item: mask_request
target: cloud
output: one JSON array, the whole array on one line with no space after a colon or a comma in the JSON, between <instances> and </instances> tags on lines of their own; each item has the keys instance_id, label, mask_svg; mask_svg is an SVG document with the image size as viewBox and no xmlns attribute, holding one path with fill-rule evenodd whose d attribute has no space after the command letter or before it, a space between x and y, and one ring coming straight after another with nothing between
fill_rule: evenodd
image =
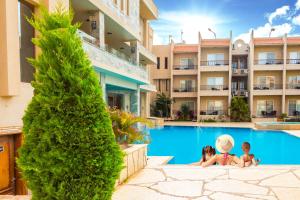
<instances>
[{"instance_id":1,"label":"cloud","mask_svg":"<svg viewBox=\"0 0 300 200\"><path fill-rule=\"evenodd\" d=\"M284 35L285 34L289 34L293 30L293 26L291 24L287 23L282 24L274 26L273 27L270 23L266 23L264 26L260 26L256 28L255 29L251 29L246 33L241 34L234 39L242 39L246 42L248 42L250 41L251 33L252 30L254 31L254 37L269 37L270 32L271 28L275 28L275 31L272 32L272 37L279 37Z\"/></svg>"},{"instance_id":2,"label":"cloud","mask_svg":"<svg viewBox=\"0 0 300 200\"><path fill-rule=\"evenodd\" d=\"M290 9L290 7L286 5L284 6L283 6L279 8L278 8L273 12L269 14L268 15L268 20L270 24L272 24L274 19L281 17L286 16L288 12Z\"/></svg>"},{"instance_id":3,"label":"cloud","mask_svg":"<svg viewBox=\"0 0 300 200\"><path fill-rule=\"evenodd\" d=\"M158 20L152 23L152 26L155 32L154 40L154 44L168 43L169 35L172 35L175 42L180 42L181 38L181 30L183 33L183 39L188 43L198 43L198 32L200 31L203 38L212 38L213 34L207 30L210 28L217 32L217 26L224 24L231 22L229 21L231 20L220 17L216 17L197 13L193 13L186 11L161 11L160 16Z\"/></svg>"},{"instance_id":4,"label":"cloud","mask_svg":"<svg viewBox=\"0 0 300 200\"><path fill-rule=\"evenodd\" d=\"M297 15L299 16L295 16L292 20L292 23L296 25L300 25L300 15Z\"/></svg>"},{"instance_id":5,"label":"cloud","mask_svg":"<svg viewBox=\"0 0 300 200\"><path fill-rule=\"evenodd\" d=\"M296 0L298 1L295 3L295 7L297 11L298 10L300 9L300 0Z\"/></svg>"}]
</instances>

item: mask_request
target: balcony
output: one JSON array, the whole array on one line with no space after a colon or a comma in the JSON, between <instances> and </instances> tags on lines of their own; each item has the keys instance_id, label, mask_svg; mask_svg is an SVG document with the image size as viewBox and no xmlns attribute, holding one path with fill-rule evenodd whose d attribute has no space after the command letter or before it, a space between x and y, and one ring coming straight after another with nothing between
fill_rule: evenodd
<instances>
[{"instance_id":1,"label":"balcony","mask_svg":"<svg viewBox=\"0 0 300 200\"><path fill-rule=\"evenodd\" d=\"M232 71L232 76L247 76L248 74L248 69L243 69L233 68Z\"/></svg>"},{"instance_id":2,"label":"balcony","mask_svg":"<svg viewBox=\"0 0 300 200\"><path fill-rule=\"evenodd\" d=\"M200 96L228 96L229 94L228 90L228 86L226 85L201 85L200 88L201 92L200 90Z\"/></svg>"},{"instance_id":3,"label":"balcony","mask_svg":"<svg viewBox=\"0 0 300 200\"><path fill-rule=\"evenodd\" d=\"M197 88L195 87L191 87L189 88L174 88L173 91L172 97L197 97Z\"/></svg>"},{"instance_id":4,"label":"balcony","mask_svg":"<svg viewBox=\"0 0 300 200\"><path fill-rule=\"evenodd\" d=\"M198 73L197 69L197 65L174 65L173 70L173 75L197 75Z\"/></svg>"},{"instance_id":5,"label":"balcony","mask_svg":"<svg viewBox=\"0 0 300 200\"><path fill-rule=\"evenodd\" d=\"M289 70L299 70L300 64L300 59L287 59L287 63L286 61L287 64L286 69Z\"/></svg>"},{"instance_id":6,"label":"balcony","mask_svg":"<svg viewBox=\"0 0 300 200\"><path fill-rule=\"evenodd\" d=\"M210 61L201 61L200 64L201 64L200 71L229 71L229 61L227 60L214 60Z\"/></svg>"},{"instance_id":7,"label":"balcony","mask_svg":"<svg viewBox=\"0 0 300 200\"><path fill-rule=\"evenodd\" d=\"M157 58L151 51L146 48L139 42L138 43L138 48L140 55L141 53L141 58L145 60L147 63L156 65L157 63Z\"/></svg>"},{"instance_id":8,"label":"balcony","mask_svg":"<svg viewBox=\"0 0 300 200\"><path fill-rule=\"evenodd\" d=\"M259 59L254 61L254 65L253 69L257 71L262 70L260 71L267 70L283 70L283 68L284 60L282 59Z\"/></svg>"},{"instance_id":9,"label":"balcony","mask_svg":"<svg viewBox=\"0 0 300 200\"><path fill-rule=\"evenodd\" d=\"M300 95L300 84L286 84L286 95Z\"/></svg>"},{"instance_id":10,"label":"balcony","mask_svg":"<svg viewBox=\"0 0 300 200\"><path fill-rule=\"evenodd\" d=\"M282 84L254 84L253 87L253 95L281 95L283 94L282 90L283 86Z\"/></svg>"},{"instance_id":11,"label":"balcony","mask_svg":"<svg viewBox=\"0 0 300 200\"><path fill-rule=\"evenodd\" d=\"M211 110L202 110L200 111L200 115L209 115L216 116L223 115L227 115L227 111L226 110L218 109L213 109Z\"/></svg>"},{"instance_id":12,"label":"balcony","mask_svg":"<svg viewBox=\"0 0 300 200\"><path fill-rule=\"evenodd\" d=\"M247 89L239 89L233 88L232 91L232 96L233 96L248 97L248 93Z\"/></svg>"},{"instance_id":13,"label":"balcony","mask_svg":"<svg viewBox=\"0 0 300 200\"><path fill-rule=\"evenodd\" d=\"M97 40L91 36L79 30L78 33L81 38L83 42L83 47L90 59L91 59L92 63L98 71L113 74L116 76L121 76L141 84L149 84L149 78L148 73L145 66L140 65L135 63L126 55L121 53L114 49L107 46L101 47L97 44Z\"/></svg>"},{"instance_id":14,"label":"balcony","mask_svg":"<svg viewBox=\"0 0 300 200\"><path fill-rule=\"evenodd\" d=\"M270 111L265 111L267 110L263 111L260 111L262 112L258 115L257 116L257 117L262 118L276 118L278 113L276 110Z\"/></svg>"},{"instance_id":15,"label":"balcony","mask_svg":"<svg viewBox=\"0 0 300 200\"><path fill-rule=\"evenodd\" d=\"M141 13L140 11L141 16L145 18L145 19L152 20L157 19L158 17L158 10L154 2L152 1L154 0L142 0L141 2L140 9Z\"/></svg>"}]
</instances>

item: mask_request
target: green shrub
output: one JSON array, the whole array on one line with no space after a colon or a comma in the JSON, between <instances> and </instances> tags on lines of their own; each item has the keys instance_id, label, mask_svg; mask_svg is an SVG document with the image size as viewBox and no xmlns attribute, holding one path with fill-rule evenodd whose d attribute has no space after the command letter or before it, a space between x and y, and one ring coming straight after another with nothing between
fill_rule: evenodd
<instances>
[{"instance_id":1,"label":"green shrub","mask_svg":"<svg viewBox=\"0 0 300 200\"><path fill-rule=\"evenodd\" d=\"M248 122L251 120L250 116L250 112L249 107L245 99L246 98L240 97L233 97L231 101L230 112L230 117L231 121L238 122Z\"/></svg>"},{"instance_id":2,"label":"green shrub","mask_svg":"<svg viewBox=\"0 0 300 200\"><path fill-rule=\"evenodd\" d=\"M153 126L152 122L142 117L137 117L130 113L125 112L114 108L110 108L109 111L110 117L111 119L116 140L119 144L123 144L128 145L126 144L141 143L149 143L149 137L142 131L138 129L137 124L147 125L146 126L151 127Z\"/></svg>"},{"instance_id":3,"label":"green shrub","mask_svg":"<svg viewBox=\"0 0 300 200\"><path fill-rule=\"evenodd\" d=\"M23 118L25 141L20 150L20 156L18 164L22 171L23 178L27 181L28 187L32 192L32 200L107 200L111 198L115 183L122 168L123 155L114 137L112 127L95 73L88 58L83 49L81 41L76 32L79 25L72 25L72 15L59 9L54 13L50 14L45 10L41 13L41 17L36 17L29 21L39 33L39 37L32 41L42 50L37 59L31 61L36 70L35 79L32 83L34 90L34 97L29 105Z\"/></svg>"}]
</instances>

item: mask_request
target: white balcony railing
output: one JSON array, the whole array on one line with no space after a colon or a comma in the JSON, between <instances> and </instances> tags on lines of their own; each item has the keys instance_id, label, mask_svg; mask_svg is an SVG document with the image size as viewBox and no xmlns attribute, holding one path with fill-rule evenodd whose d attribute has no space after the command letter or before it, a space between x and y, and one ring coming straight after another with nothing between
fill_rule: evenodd
<instances>
[{"instance_id":1,"label":"white balcony railing","mask_svg":"<svg viewBox=\"0 0 300 200\"><path fill-rule=\"evenodd\" d=\"M86 52L90 58L101 65L95 67L102 68L107 71L110 71L119 75L125 76L131 79L133 79L139 82L145 83L149 83L149 76L147 72L146 67L135 63L131 61L129 57L123 54L112 48L106 47L101 47L96 44L97 40L91 36L81 31L78 31L79 36L83 39L83 46Z\"/></svg>"}]
</instances>

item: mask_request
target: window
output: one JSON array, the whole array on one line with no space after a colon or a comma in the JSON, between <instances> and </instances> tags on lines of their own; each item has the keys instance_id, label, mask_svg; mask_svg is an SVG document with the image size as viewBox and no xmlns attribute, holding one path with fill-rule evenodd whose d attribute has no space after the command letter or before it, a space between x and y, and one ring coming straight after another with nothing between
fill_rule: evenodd
<instances>
[{"instance_id":1,"label":"window","mask_svg":"<svg viewBox=\"0 0 300 200\"><path fill-rule=\"evenodd\" d=\"M207 80L207 85L212 86L218 86L216 85L220 86L223 86L224 82L224 77L208 77Z\"/></svg>"},{"instance_id":2,"label":"window","mask_svg":"<svg viewBox=\"0 0 300 200\"><path fill-rule=\"evenodd\" d=\"M216 54L207 54L207 59L208 63L207 61L208 66L222 65L226 64L224 62L224 54L222 53L218 53Z\"/></svg>"},{"instance_id":3,"label":"window","mask_svg":"<svg viewBox=\"0 0 300 200\"><path fill-rule=\"evenodd\" d=\"M263 116L263 113L271 113L274 109L274 102L271 100L258 100L257 103L257 116Z\"/></svg>"},{"instance_id":4,"label":"window","mask_svg":"<svg viewBox=\"0 0 300 200\"><path fill-rule=\"evenodd\" d=\"M223 101L219 100L209 100L207 104L207 110L210 111L222 111L223 109Z\"/></svg>"},{"instance_id":5,"label":"window","mask_svg":"<svg viewBox=\"0 0 300 200\"><path fill-rule=\"evenodd\" d=\"M186 105L189 109L190 110L194 111L195 109L195 102L193 101L185 101L187 102L182 102L181 106Z\"/></svg>"},{"instance_id":6,"label":"window","mask_svg":"<svg viewBox=\"0 0 300 200\"><path fill-rule=\"evenodd\" d=\"M160 69L160 57L157 57L157 69Z\"/></svg>"},{"instance_id":7,"label":"window","mask_svg":"<svg viewBox=\"0 0 300 200\"><path fill-rule=\"evenodd\" d=\"M180 90L183 91L191 92L194 91L195 87L195 80L180 80Z\"/></svg>"},{"instance_id":8,"label":"window","mask_svg":"<svg viewBox=\"0 0 300 200\"><path fill-rule=\"evenodd\" d=\"M193 58L180 58L180 68L183 69L188 69L192 67L193 67L194 63Z\"/></svg>"},{"instance_id":9,"label":"window","mask_svg":"<svg viewBox=\"0 0 300 200\"><path fill-rule=\"evenodd\" d=\"M126 3L127 7L126 5L127 9L125 10L128 12L126 12L129 17L130 13L130 0L126 0Z\"/></svg>"},{"instance_id":10,"label":"window","mask_svg":"<svg viewBox=\"0 0 300 200\"><path fill-rule=\"evenodd\" d=\"M261 65L268 64L274 64L275 57L276 57L274 52L260 52L258 55L258 64L263 64Z\"/></svg>"},{"instance_id":11,"label":"window","mask_svg":"<svg viewBox=\"0 0 300 200\"><path fill-rule=\"evenodd\" d=\"M300 100L289 100L288 107L288 115L291 116L298 115L296 116L300 115Z\"/></svg>"},{"instance_id":12,"label":"window","mask_svg":"<svg viewBox=\"0 0 300 200\"><path fill-rule=\"evenodd\" d=\"M168 69L168 57L165 57L165 69Z\"/></svg>"},{"instance_id":13,"label":"window","mask_svg":"<svg viewBox=\"0 0 300 200\"><path fill-rule=\"evenodd\" d=\"M300 84L300 75L295 75L293 76L289 76L288 79L288 83L291 84Z\"/></svg>"},{"instance_id":14,"label":"window","mask_svg":"<svg viewBox=\"0 0 300 200\"><path fill-rule=\"evenodd\" d=\"M166 79L166 91L169 91L169 87L170 83L169 85L170 81L169 79Z\"/></svg>"},{"instance_id":15,"label":"window","mask_svg":"<svg viewBox=\"0 0 300 200\"><path fill-rule=\"evenodd\" d=\"M261 89L265 88L266 87L270 89L275 89L275 77L273 76L259 76L258 75L257 80L258 87L262 87Z\"/></svg>"},{"instance_id":16,"label":"window","mask_svg":"<svg viewBox=\"0 0 300 200\"><path fill-rule=\"evenodd\" d=\"M19 30L20 44L20 63L21 81L24 82L30 83L34 78L33 73L34 75L34 69L31 64L27 61L27 58L34 58L35 56L35 48L32 42L31 41L34 36L34 29L28 22L26 18L26 17L31 18L33 14L34 10L34 8L29 4L25 2L19 0L18 4L19 20L18 19L19 24L18 26Z\"/></svg>"}]
</instances>

